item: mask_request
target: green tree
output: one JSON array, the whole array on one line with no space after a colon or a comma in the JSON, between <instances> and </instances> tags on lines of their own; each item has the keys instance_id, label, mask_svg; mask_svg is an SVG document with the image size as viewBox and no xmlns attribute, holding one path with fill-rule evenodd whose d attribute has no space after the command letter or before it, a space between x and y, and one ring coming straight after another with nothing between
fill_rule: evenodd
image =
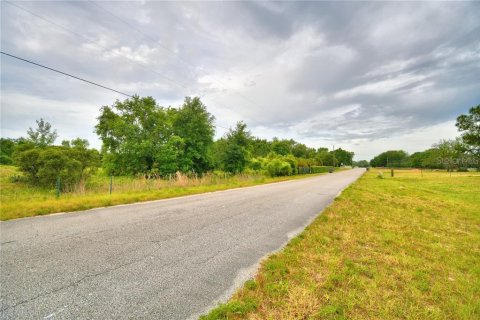
<instances>
[{"instance_id":1,"label":"green tree","mask_svg":"<svg viewBox=\"0 0 480 320\"><path fill-rule=\"evenodd\" d=\"M467 147L469 152L475 155L480 156L480 105L470 108L469 114L463 114L457 117L456 125L460 132L462 132L462 137L463 141Z\"/></svg>"},{"instance_id":2,"label":"green tree","mask_svg":"<svg viewBox=\"0 0 480 320\"><path fill-rule=\"evenodd\" d=\"M450 171L454 168L458 167L462 167L462 156L464 152L465 148L463 144L461 139L457 138L458 139L448 140L442 139L437 143L432 146L433 152L436 157L437 165L445 168Z\"/></svg>"},{"instance_id":3,"label":"green tree","mask_svg":"<svg viewBox=\"0 0 480 320\"><path fill-rule=\"evenodd\" d=\"M222 162L224 170L228 172L238 173L243 172L248 162L249 156L249 148L252 137L250 133L247 129L247 125L242 122L237 122L235 129L230 129L225 138L225 147Z\"/></svg>"},{"instance_id":4,"label":"green tree","mask_svg":"<svg viewBox=\"0 0 480 320\"><path fill-rule=\"evenodd\" d=\"M35 145L35 146L42 147L53 145L58 136L56 130L52 130L51 124L45 121L42 117L40 120L36 120L37 125L37 129L28 128L27 134L29 138Z\"/></svg>"},{"instance_id":5,"label":"green tree","mask_svg":"<svg viewBox=\"0 0 480 320\"><path fill-rule=\"evenodd\" d=\"M122 102L116 101L112 107L106 106L102 107L96 130L103 143L102 148L104 167L109 173L120 174L157 174L164 175L178 171L203 173L211 167L209 154L209 150L213 143L214 128L213 124L214 118L206 109L199 98L186 98L182 106L178 109L172 108L166 109L157 105L156 101L150 97L142 98L135 96Z\"/></svg>"},{"instance_id":6,"label":"green tree","mask_svg":"<svg viewBox=\"0 0 480 320\"><path fill-rule=\"evenodd\" d=\"M194 171L201 174L211 168L211 162L209 156L209 149L213 146L214 128L214 116L207 111L206 106L202 103L198 97L193 98L187 97L182 106L177 110L171 110L173 129L173 134L183 139L184 146L180 166L181 170L185 172L190 171Z\"/></svg>"},{"instance_id":7,"label":"green tree","mask_svg":"<svg viewBox=\"0 0 480 320\"><path fill-rule=\"evenodd\" d=\"M291 151L294 156L298 158L308 158L308 148L305 144L299 143L295 143L292 147Z\"/></svg>"},{"instance_id":8,"label":"green tree","mask_svg":"<svg viewBox=\"0 0 480 320\"><path fill-rule=\"evenodd\" d=\"M292 173L292 168L289 162L283 161L280 157L276 157L272 159L266 164L267 171L270 175L271 176L282 176L291 175Z\"/></svg>"},{"instance_id":9,"label":"green tree","mask_svg":"<svg viewBox=\"0 0 480 320\"><path fill-rule=\"evenodd\" d=\"M252 148L251 152L253 157L264 157L268 155L272 150L272 143L269 141L265 139L261 139L257 137L257 138L252 139L251 144L251 148Z\"/></svg>"},{"instance_id":10,"label":"green tree","mask_svg":"<svg viewBox=\"0 0 480 320\"><path fill-rule=\"evenodd\" d=\"M17 154L17 161L20 169L26 176L29 182L36 185L49 188L54 187L58 178L60 178L63 190L68 191L72 190L76 185L87 178L91 174L95 171L99 164L98 151L81 147L48 146L41 148L33 148L22 151Z\"/></svg>"},{"instance_id":11,"label":"green tree","mask_svg":"<svg viewBox=\"0 0 480 320\"><path fill-rule=\"evenodd\" d=\"M96 131L103 143L102 150L104 166L108 173L119 174L145 174L154 172L165 164L159 163L162 159L159 153L171 149L162 147L172 138L172 125L165 109L157 105L153 97L144 97L134 96L132 99L127 99L122 102L117 100L111 107L103 105L96 127ZM163 155L163 159L172 157Z\"/></svg>"},{"instance_id":12,"label":"green tree","mask_svg":"<svg viewBox=\"0 0 480 320\"><path fill-rule=\"evenodd\" d=\"M185 143L183 139L177 136L172 136L160 149L158 153L155 154L155 160L156 166L155 166L162 175L172 174L182 169L180 167L184 153L185 147Z\"/></svg>"},{"instance_id":13,"label":"green tree","mask_svg":"<svg viewBox=\"0 0 480 320\"><path fill-rule=\"evenodd\" d=\"M89 149L89 142L85 139L77 138L70 141L70 147L66 148L68 155L72 158L76 160L80 163L81 177L84 181L91 175L95 172L100 165L100 156L99 152L95 149Z\"/></svg>"},{"instance_id":14,"label":"green tree","mask_svg":"<svg viewBox=\"0 0 480 320\"><path fill-rule=\"evenodd\" d=\"M295 143L295 141L293 140L289 140L283 139L281 140L275 137L272 142L272 151L279 155L286 155L292 153L292 147Z\"/></svg>"},{"instance_id":15,"label":"green tree","mask_svg":"<svg viewBox=\"0 0 480 320\"><path fill-rule=\"evenodd\" d=\"M410 155L409 160L411 167L416 168L424 168L426 164L426 159L428 155L427 155L426 151L422 151L424 152L416 152Z\"/></svg>"},{"instance_id":16,"label":"green tree","mask_svg":"<svg viewBox=\"0 0 480 320\"><path fill-rule=\"evenodd\" d=\"M369 161L365 160L360 160L359 161L355 161L354 160L353 165L361 168L366 168L370 166Z\"/></svg>"},{"instance_id":17,"label":"green tree","mask_svg":"<svg viewBox=\"0 0 480 320\"><path fill-rule=\"evenodd\" d=\"M14 150L15 146L15 142L13 139L5 138L0 138L0 164L6 164L8 165L13 163L12 155L13 155Z\"/></svg>"},{"instance_id":18,"label":"green tree","mask_svg":"<svg viewBox=\"0 0 480 320\"><path fill-rule=\"evenodd\" d=\"M335 158L335 166L348 165L352 165L352 161L353 159L354 153L339 148L331 152Z\"/></svg>"},{"instance_id":19,"label":"green tree","mask_svg":"<svg viewBox=\"0 0 480 320\"><path fill-rule=\"evenodd\" d=\"M406 162L408 159L408 155L405 151L401 150L389 150L378 155L371 160L370 163L373 167L402 167L406 166Z\"/></svg>"},{"instance_id":20,"label":"green tree","mask_svg":"<svg viewBox=\"0 0 480 320\"><path fill-rule=\"evenodd\" d=\"M318 165L325 166L333 166L334 158L333 153L329 152L327 148L319 148L317 151L315 158Z\"/></svg>"},{"instance_id":21,"label":"green tree","mask_svg":"<svg viewBox=\"0 0 480 320\"><path fill-rule=\"evenodd\" d=\"M298 161L296 157L294 155L290 154L289 155L283 156L281 158L282 161L286 162L290 165L291 169L291 171L287 174L295 174L297 173Z\"/></svg>"}]
</instances>

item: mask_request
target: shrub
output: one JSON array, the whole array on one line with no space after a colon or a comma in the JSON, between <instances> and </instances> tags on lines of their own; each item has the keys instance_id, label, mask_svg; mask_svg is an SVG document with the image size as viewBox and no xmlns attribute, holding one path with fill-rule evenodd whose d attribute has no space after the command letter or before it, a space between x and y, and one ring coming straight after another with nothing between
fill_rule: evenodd
<instances>
[{"instance_id":1,"label":"shrub","mask_svg":"<svg viewBox=\"0 0 480 320\"><path fill-rule=\"evenodd\" d=\"M13 160L8 155L2 154L0 156L0 164L10 165L13 164Z\"/></svg>"},{"instance_id":2,"label":"shrub","mask_svg":"<svg viewBox=\"0 0 480 320\"><path fill-rule=\"evenodd\" d=\"M283 156L281 159L289 164L291 168L291 173L296 174L297 172L298 161L293 155L289 154L290 155Z\"/></svg>"},{"instance_id":3,"label":"shrub","mask_svg":"<svg viewBox=\"0 0 480 320\"><path fill-rule=\"evenodd\" d=\"M20 170L25 174L27 182L47 188L55 186L58 177L61 179L62 190L71 191L75 185L84 180L97 169L99 162L97 150L90 150L83 147L67 147L51 146L43 148L35 148L16 153L16 157Z\"/></svg>"},{"instance_id":4,"label":"shrub","mask_svg":"<svg viewBox=\"0 0 480 320\"><path fill-rule=\"evenodd\" d=\"M261 170L263 168L263 164L261 160L256 158L255 158L251 160L249 166L252 170L257 171Z\"/></svg>"},{"instance_id":5,"label":"shrub","mask_svg":"<svg viewBox=\"0 0 480 320\"><path fill-rule=\"evenodd\" d=\"M47 187L54 187L58 178L60 178L62 186L64 190L71 190L75 184L79 182L82 176L82 165L77 159L71 158L69 154L60 148L47 148L40 153L38 160L38 169L37 176L35 177L39 185Z\"/></svg>"},{"instance_id":6,"label":"shrub","mask_svg":"<svg viewBox=\"0 0 480 320\"><path fill-rule=\"evenodd\" d=\"M284 161L279 158L276 158L268 162L267 166L267 170L270 176L274 177L275 176L282 176L291 175L292 173L292 169L290 163Z\"/></svg>"}]
</instances>

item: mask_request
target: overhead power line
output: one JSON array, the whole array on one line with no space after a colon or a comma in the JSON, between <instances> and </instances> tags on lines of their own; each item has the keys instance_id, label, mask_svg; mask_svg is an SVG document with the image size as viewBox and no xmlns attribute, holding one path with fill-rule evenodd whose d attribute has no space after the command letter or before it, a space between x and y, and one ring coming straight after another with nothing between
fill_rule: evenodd
<instances>
[{"instance_id":1,"label":"overhead power line","mask_svg":"<svg viewBox=\"0 0 480 320\"><path fill-rule=\"evenodd\" d=\"M32 64L41 67L67 76L85 82L102 88L108 90L121 94L128 97L132 97L134 96L128 94L97 83L76 76L56 69L25 59L12 54L7 53L2 51L0 51L1 54Z\"/></svg>"},{"instance_id":2,"label":"overhead power line","mask_svg":"<svg viewBox=\"0 0 480 320\"><path fill-rule=\"evenodd\" d=\"M8 4L26 12L58 28L70 33L91 43L105 50L105 51L109 51L110 49L106 47L86 36L68 28L40 15L25 8L9 1L3 1ZM148 71L153 73L178 86L184 89L188 89L184 84L150 68L148 66L141 63L133 59L128 57L124 57L124 58Z\"/></svg>"},{"instance_id":3,"label":"overhead power line","mask_svg":"<svg viewBox=\"0 0 480 320\"><path fill-rule=\"evenodd\" d=\"M72 34L102 48L107 51L110 49L98 43L94 40L82 34L68 28L23 7L9 1L4 1L7 3L38 18L62 30ZM140 33L149 40L155 43L165 50L176 56L179 60L190 67L194 68L195 66L187 61L178 56L179 55L169 48L159 43L126 21L115 15L111 12L100 6L92 2L94 4L127 25L131 28ZM189 89L182 83L172 79L143 65L132 59L125 57L127 59L131 62L144 68L158 75L172 83L185 89ZM38 66L46 68L50 70L64 74L68 76L72 76L61 71L41 65L25 59L4 53L5 54L10 56ZM131 97L131 95L126 94L92 82L90 81L73 76L75 78L104 88ZM228 130L230 129L219 125L218 125L216 126Z\"/></svg>"},{"instance_id":4,"label":"overhead power line","mask_svg":"<svg viewBox=\"0 0 480 320\"><path fill-rule=\"evenodd\" d=\"M82 81L102 88L108 90L121 94L128 97L132 97L134 96L128 94L111 88L82 78L76 76L56 69L28 60L15 55L0 51L1 54L17 59L21 61L25 62L53 71L73 78ZM215 126L218 127L229 130L231 128L228 128L218 125Z\"/></svg>"}]
</instances>

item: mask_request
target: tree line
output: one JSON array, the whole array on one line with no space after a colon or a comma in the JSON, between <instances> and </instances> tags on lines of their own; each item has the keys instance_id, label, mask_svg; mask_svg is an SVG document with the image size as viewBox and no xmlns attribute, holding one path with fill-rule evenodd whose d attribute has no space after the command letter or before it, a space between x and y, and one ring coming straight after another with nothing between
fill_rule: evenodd
<instances>
[{"instance_id":1,"label":"tree line","mask_svg":"<svg viewBox=\"0 0 480 320\"><path fill-rule=\"evenodd\" d=\"M248 172L262 173L275 176L324 171L326 167L352 165L354 153L340 148L330 151L326 148L311 148L292 139L263 139L253 136L244 122L239 122L218 140L214 139L215 129L214 118L198 97L192 98L187 97L179 108L161 106L151 97L134 97L121 101L117 100L112 106L102 106L95 129L102 143L101 151L91 148L87 140L79 138L69 141L62 141L59 146L54 144L58 136L51 124L41 119L37 121L37 127L28 129L26 137L16 139L0 138L0 163L17 165L24 174L26 181L35 185L52 187L60 177L63 189L71 189L78 183L87 179L101 166L107 175L124 175L143 176L153 178L164 178L178 172L199 175L212 171L222 171L234 174Z\"/></svg>"},{"instance_id":2,"label":"tree line","mask_svg":"<svg viewBox=\"0 0 480 320\"><path fill-rule=\"evenodd\" d=\"M41 119L37 121L37 127L27 129L27 136L16 139L0 138L0 164L15 164L24 174L23 179L32 184L47 187L54 186L59 178L63 189L68 191L80 182L84 182L101 167L107 175L121 175L142 176L150 178L164 178L178 172L199 175L214 171L220 171L234 174L241 173L262 173L272 176L277 176L326 171L327 167L336 167L344 165L384 167L410 167L438 169L465 169L469 167L478 167L480 155L480 105L470 109L468 114L458 116L456 124L462 135L454 140L442 140L427 150L410 154L402 150L392 150L381 153L369 161L353 162L354 153L340 148L331 151L326 148L311 148L292 139L263 139L253 136L244 122L239 122L218 140L214 140L215 120L198 97L185 99L179 108L159 106L153 98L136 96L122 101L116 101L113 105L101 107L95 130L102 142L101 151L91 148L87 140L79 138L69 141L62 141L59 146L54 144L58 136L51 124Z\"/></svg>"},{"instance_id":3,"label":"tree line","mask_svg":"<svg viewBox=\"0 0 480 320\"><path fill-rule=\"evenodd\" d=\"M458 116L456 120L456 126L461 134L460 136L454 139L447 140L443 139L437 143L433 144L431 148L420 152L416 152L410 155L406 151L400 150L390 150L382 153L376 156L369 162L365 160L356 162L355 165L366 167L370 166L377 167L406 167L436 169L459 170L465 171L469 168L480 168L480 105L468 109L469 113Z\"/></svg>"}]
</instances>

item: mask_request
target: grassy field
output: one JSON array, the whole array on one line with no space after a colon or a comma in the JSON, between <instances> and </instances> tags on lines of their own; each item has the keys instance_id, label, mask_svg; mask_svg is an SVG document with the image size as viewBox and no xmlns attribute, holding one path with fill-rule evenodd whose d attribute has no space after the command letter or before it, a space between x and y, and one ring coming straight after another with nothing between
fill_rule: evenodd
<instances>
[{"instance_id":1,"label":"grassy field","mask_svg":"<svg viewBox=\"0 0 480 320\"><path fill-rule=\"evenodd\" d=\"M0 220L6 220L58 212L75 211L93 208L175 197L185 195L189 195L255 185L308 177L314 175L301 175L271 178L263 175L241 175L229 176L207 175L201 178L188 178L182 175L173 177L169 180L155 179L144 179L129 177L113 177L113 193L109 194L110 178L100 172L92 177L85 183L72 192L62 194L58 199L54 189L44 189L33 187L21 182L12 182L12 177L20 175L16 167L0 165Z\"/></svg>"},{"instance_id":2,"label":"grassy field","mask_svg":"<svg viewBox=\"0 0 480 320\"><path fill-rule=\"evenodd\" d=\"M373 169L346 190L301 234L290 242L285 249L264 261L255 279L248 281L228 303L219 306L201 319L422 319L480 319L480 173L468 173L422 172L413 170L395 171L395 177L391 178L388 170L384 172L383 179L377 178L378 170Z\"/></svg>"}]
</instances>

